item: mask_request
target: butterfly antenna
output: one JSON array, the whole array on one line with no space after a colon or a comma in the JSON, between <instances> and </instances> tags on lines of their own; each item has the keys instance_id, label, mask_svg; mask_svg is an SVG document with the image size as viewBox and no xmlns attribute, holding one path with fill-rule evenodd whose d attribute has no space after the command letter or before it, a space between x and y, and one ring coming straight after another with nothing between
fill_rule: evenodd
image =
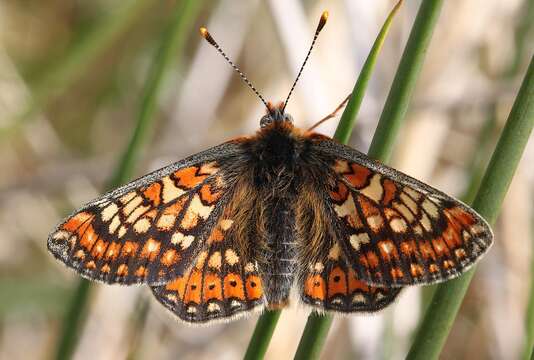
<instances>
[{"instance_id":1,"label":"butterfly antenna","mask_svg":"<svg viewBox=\"0 0 534 360\"><path fill-rule=\"evenodd\" d=\"M252 90L260 99L267 108L269 108L268 104L263 97L259 92L252 84L246 76L228 57L208 31L206 27L202 27L199 29L202 37L220 53L238 74L241 78Z\"/></svg>"},{"instance_id":2,"label":"butterfly antenna","mask_svg":"<svg viewBox=\"0 0 534 360\"><path fill-rule=\"evenodd\" d=\"M299 79L308 60L319 34L325 25L329 15L328 11L324 11L321 16L319 23L315 32L314 37L308 52L304 61L293 84L285 101L282 109L282 113L283 113L288 103L290 97Z\"/></svg>"}]
</instances>

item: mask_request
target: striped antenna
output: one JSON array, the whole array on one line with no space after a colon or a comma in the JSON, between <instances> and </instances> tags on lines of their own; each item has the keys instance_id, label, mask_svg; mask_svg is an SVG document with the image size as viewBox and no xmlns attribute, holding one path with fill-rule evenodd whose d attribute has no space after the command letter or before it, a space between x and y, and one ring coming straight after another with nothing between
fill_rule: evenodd
<instances>
[{"instance_id":1,"label":"striped antenna","mask_svg":"<svg viewBox=\"0 0 534 360\"><path fill-rule=\"evenodd\" d=\"M304 61L293 84L285 101L282 110L283 114L288 102L290 97L297 83L308 60L319 34L325 25L329 15L328 11L324 11L321 16L317 28L315 32L314 37L308 52Z\"/></svg>"},{"instance_id":2,"label":"striped antenna","mask_svg":"<svg viewBox=\"0 0 534 360\"><path fill-rule=\"evenodd\" d=\"M269 108L268 104L263 97L259 92L252 84L246 76L229 58L214 39L208 31L206 27L201 27L200 32L201 36L221 54L232 67L239 75L241 78L252 90L260 99L267 108Z\"/></svg>"}]
</instances>

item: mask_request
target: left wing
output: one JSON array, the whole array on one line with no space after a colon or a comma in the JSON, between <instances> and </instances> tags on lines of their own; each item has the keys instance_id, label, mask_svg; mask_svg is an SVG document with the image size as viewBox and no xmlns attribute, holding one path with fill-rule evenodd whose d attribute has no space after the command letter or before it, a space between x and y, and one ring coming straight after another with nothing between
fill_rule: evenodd
<instances>
[{"instance_id":1,"label":"left wing","mask_svg":"<svg viewBox=\"0 0 534 360\"><path fill-rule=\"evenodd\" d=\"M165 283L181 275L191 266L226 202L236 180L234 159L240 155L239 145L228 142L195 155L156 171L106 194L82 207L57 226L48 238L48 249L56 258L85 277L105 282L126 284L143 283L154 285Z\"/></svg>"}]
</instances>

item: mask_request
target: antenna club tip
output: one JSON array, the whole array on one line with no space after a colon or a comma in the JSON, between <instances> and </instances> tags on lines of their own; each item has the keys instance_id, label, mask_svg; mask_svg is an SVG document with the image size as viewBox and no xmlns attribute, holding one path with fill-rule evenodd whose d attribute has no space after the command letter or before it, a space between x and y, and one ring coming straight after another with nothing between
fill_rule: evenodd
<instances>
[{"instance_id":1,"label":"antenna club tip","mask_svg":"<svg viewBox=\"0 0 534 360\"><path fill-rule=\"evenodd\" d=\"M322 14L318 25L317 32L321 31L322 29L325 25L327 21L329 16L329 12L328 11L324 11Z\"/></svg>"},{"instance_id":2,"label":"antenna club tip","mask_svg":"<svg viewBox=\"0 0 534 360\"><path fill-rule=\"evenodd\" d=\"M199 28L200 35L209 43L213 46L217 47L217 45L215 41L208 31L206 27L203 26Z\"/></svg>"}]
</instances>

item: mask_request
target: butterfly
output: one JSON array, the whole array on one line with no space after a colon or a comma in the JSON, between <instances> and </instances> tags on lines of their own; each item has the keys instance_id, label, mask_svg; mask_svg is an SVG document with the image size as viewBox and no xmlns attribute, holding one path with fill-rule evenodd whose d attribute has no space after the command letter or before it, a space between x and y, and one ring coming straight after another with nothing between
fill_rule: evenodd
<instances>
[{"instance_id":1,"label":"butterfly","mask_svg":"<svg viewBox=\"0 0 534 360\"><path fill-rule=\"evenodd\" d=\"M458 276L476 262L491 246L493 239L492 231L484 219L468 206L436 189L368 157L362 153L323 135L295 127L291 116L285 110L287 101L278 105L266 103L267 113L260 119L260 129L253 135L234 139L189 157L137 179L86 204L62 221L49 236L48 247L53 256L86 278L110 284L147 284L159 302L188 324L236 318L257 310L285 308L289 303L291 289L296 289L301 302L317 310L345 313L378 311L393 302L404 286L439 283ZM203 36L217 44L204 28Z\"/></svg>"}]
</instances>

